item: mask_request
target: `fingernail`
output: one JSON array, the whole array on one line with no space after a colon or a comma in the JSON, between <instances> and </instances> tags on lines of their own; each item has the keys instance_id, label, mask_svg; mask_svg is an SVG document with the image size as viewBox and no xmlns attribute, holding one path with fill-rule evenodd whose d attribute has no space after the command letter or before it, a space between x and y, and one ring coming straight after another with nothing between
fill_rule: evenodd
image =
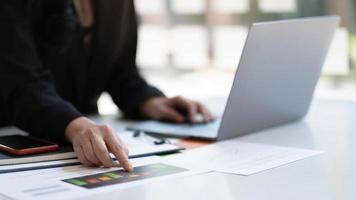
<instances>
[{"instance_id":1,"label":"fingernail","mask_svg":"<svg viewBox=\"0 0 356 200\"><path fill-rule=\"evenodd\" d=\"M133 165L132 167L131 163L127 162L129 163L126 163L126 167L124 167L128 170L126 171L132 172L133 170Z\"/></svg>"}]
</instances>

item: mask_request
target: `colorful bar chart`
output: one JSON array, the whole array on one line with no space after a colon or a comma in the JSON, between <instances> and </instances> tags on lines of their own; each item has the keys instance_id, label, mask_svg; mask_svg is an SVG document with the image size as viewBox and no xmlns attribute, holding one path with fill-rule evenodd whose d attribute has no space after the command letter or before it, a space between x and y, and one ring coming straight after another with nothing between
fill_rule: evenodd
<instances>
[{"instance_id":1,"label":"colorful bar chart","mask_svg":"<svg viewBox=\"0 0 356 200\"><path fill-rule=\"evenodd\" d=\"M88 189L98 188L99 187L125 183L135 181L156 177L173 174L180 173L189 170L165 164L159 163L152 164L143 166L135 167L133 172L126 172L123 170L119 170L102 173L95 174L91 175L78 177L62 180L67 183L77 186Z\"/></svg>"}]
</instances>

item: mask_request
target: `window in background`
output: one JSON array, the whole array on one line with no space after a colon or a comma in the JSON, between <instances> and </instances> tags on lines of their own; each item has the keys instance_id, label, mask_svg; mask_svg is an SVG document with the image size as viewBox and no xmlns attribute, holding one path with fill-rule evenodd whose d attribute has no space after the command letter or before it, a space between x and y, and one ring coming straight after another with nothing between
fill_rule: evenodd
<instances>
[{"instance_id":1,"label":"window in background","mask_svg":"<svg viewBox=\"0 0 356 200\"><path fill-rule=\"evenodd\" d=\"M172 64L179 68L192 69L200 69L208 66L208 41L206 29L202 26L178 26L173 28L171 34L171 48Z\"/></svg>"},{"instance_id":2,"label":"window in background","mask_svg":"<svg viewBox=\"0 0 356 200\"><path fill-rule=\"evenodd\" d=\"M247 34L247 28L242 26L219 26L214 28L213 35L214 53L213 58L214 66L219 68L228 69L235 69L238 65L245 41Z\"/></svg>"},{"instance_id":3,"label":"window in background","mask_svg":"<svg viewBox=\"0 0 356 200\"><path fill-rule=\"evenodd\" d=\"M165 13L166 9L166 0L135 0L136 10L137 13L141 15L148 15L157 14L161 14Z\"/></svg>"},{"instance_id":4,"label":"window in background","mask_svg":"<svg viewBox=\"0 0 356 200\"><path fill-rule=\"evenodd\" d=\"M340 28L336 33L332 43L323 69L323 73L327 75L345 75L349 74L350 70L348 55L349 45L349 36L348 31L344 28Z\"/></svg>"},{"instance_id":5,"label":"window in background","mask_svg":"<svg viewBox=\"0 0 356 200\"><path fill-rule=\"evenodd\" d=\"M206 4L206 0L172 0L171 3L172 10L177 14L200 14L205 12Z\"/></svg>"},{"instance_id":6,"label":"window in background","mask_svg":"<svg viewBox=\"0 0 356 200\"><path fill-rule=\"evenodd\" d=\"M356 16L353 12L356 8L356 1L342 0L333 1L317 0L194 0L135 0L141 24L139 35L139 44L137 60L141 67L153 68L158 66L162 69L180 71L208 69L229 70L236 69L246 36L248 26L252 23L258 21L274 20L335 14L340 15L342 19L341 28L336 35L326 61L323 73L324 77L337 85L342 82L352 81L356 83L355 71L356 55Z\"/></svg>"},{"instance_id":7,"label":"window in background","mask_svg":"<svg viewBox=\"0 0 356 200\"><path fill-rule=\"evenodd\" d=\"M263 12L296 12L297 10L297 4L296 0L259 0L258 5L259 9Z\"/></svg>"},{"instance_id":8,"label":"window in background","mask_svg":"<svg viewBox=\"0 0 356 200\"><path fill-rule=\"evenodd\" d=\"M163 67L167 66L169 62L168 57L169 44L168 42L167 29L162 26L158 25L141 25L139 29L138 49L137 62L139 66L150 68L154 68Z\"/></svg>"},{"instance_id":9,"label":"window in background","mask_svg":"<svg viewBox=\"0 0 356 200\"><path fill-rule=\"evenodd\" d=\"M251 0L214 0L212 4L213 9L217 12L220 13L226 14L235 13L246 13L249 11L250 1Z\"/></svg>"}]
</instances>

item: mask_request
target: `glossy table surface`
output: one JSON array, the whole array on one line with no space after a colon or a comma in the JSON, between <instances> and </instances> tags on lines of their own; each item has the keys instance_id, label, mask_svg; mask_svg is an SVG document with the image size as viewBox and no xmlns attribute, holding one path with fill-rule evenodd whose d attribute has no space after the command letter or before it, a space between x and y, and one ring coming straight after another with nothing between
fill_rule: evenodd
<instances>
[{"instance_id":1,"label":"glossy table surface","mask_svg":"<svg viewBox=\"0 0 356 200\"><path fill-rule=\"evenodd\" d=\"M171 180L162 181L118 191L99 194L85 199L143 199L148 200L171 199L215 199L230 199L253 200L259 199L290 200L310 199L331 200L352 200L356 199L356 102L350 101L323 100L319 99L314 101L308 114L303 120L283 126L240 137L241 141L264 143L268 144L322 150L323 154L249 176L243 176L214 172ZM104 120L120 129L123 125L116 120L108 119Z\"/></svg>"},{"instance_id":2,"label":"glossy table surface","mask_svg":"<svg viewBox=\"0 0 356 200\"><path fill-rule=\"evenodd\" d=\"M312 105L309 113L303 120L279 127L247 135L239 138L242 141L261 143L284 146L321 150L323 154L249 176L243 176L213 172L187 177L162 181L111 192L102 193L92 196L85 197L85 200L98 199L132 199L137 200L142 199L146 200L175 199L202 199L206 200L227 199L256 200L256 199L293 200L309 199L314 200L352 200L356 199L356 102L316 99ZM116 117L106 116L98 118L93 116L95 120L111 124L118 131L123 130L125 125L133 122L120 120ZM10 129L1 129L0 134L8 134Z\"/></svg>"}]
</instances>

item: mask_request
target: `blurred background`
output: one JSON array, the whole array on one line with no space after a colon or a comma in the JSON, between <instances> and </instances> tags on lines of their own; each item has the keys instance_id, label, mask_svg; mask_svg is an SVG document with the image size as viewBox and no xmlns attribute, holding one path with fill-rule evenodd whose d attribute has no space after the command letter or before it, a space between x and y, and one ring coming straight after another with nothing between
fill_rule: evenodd
<instances>
[{"instance_id":1,"label":"blurred background","mask_svg":"<svg viewBox=\"0 0 356 200\"><path fill-rule=\"evenodd\" d=\"M137 62L144 76L153 84L159 87L169 96L182 95L201 100L216 96L226 96L231 86L233 75L236 70L247 34L249 25L254 22L324 15L339 15L342 19L341 25L335 36L325 63L322 77L317 87L316 98L347 99L345 100L356 99L356 13L356 0L350 0L135 0L136 11L139 19L139 34ZM99 101L99 112L103 114L109 114L117 112L117 108L112 103L108 94L103 94Z\"/></svg>"}]
</instances>

